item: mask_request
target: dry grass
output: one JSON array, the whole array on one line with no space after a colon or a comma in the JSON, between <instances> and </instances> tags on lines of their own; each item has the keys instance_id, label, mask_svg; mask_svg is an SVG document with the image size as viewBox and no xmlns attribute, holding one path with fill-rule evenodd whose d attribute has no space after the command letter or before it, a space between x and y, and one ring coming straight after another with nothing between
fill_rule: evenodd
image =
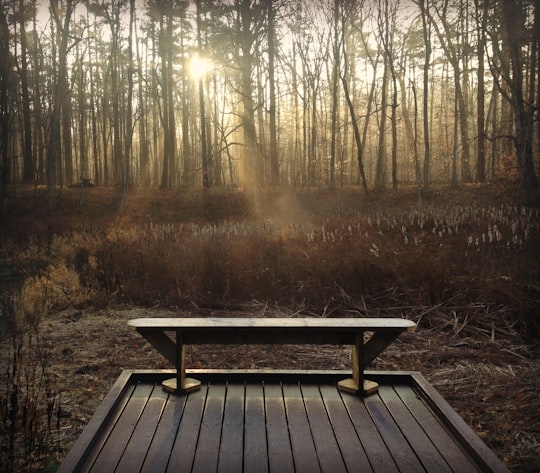
<instances>
[{"instance_id":1,"label":"dry grass","mask_svg":"<svg viewBox=\"0 0 540 473\"><path fill-rule=\"evenodd\" d=\"M32 376L45 376L50 381L46 388L19 390L21 405L42 405L42 419L35 445L26 445L18 438L19 452L33 451L16 457L20 471L59 460L80 432L122 368L167 367L142 339L126 329L126 319L167 310L185 315L247 314L257 316L406 316L418 322L420 330L397 343L377 362L380 369L420 369L467 421L514 471L537 471L540 467L540 418L537 405L539 371L537 361L540 253L540 208L522 200L507 187L471 187L425 194L420 207L414 190L363 197L357 190L297 192L273 190L264 195L262 216L254 217L243 194L213 191L205 195L167 191L130 193L124 215L112 213L112 193L102 189L64 190L57 214L43 214L41 191L21 191L0 235L0 275L4 284L2 310L16 312L23 321L16 340L10 337L1 344L0 355L7 370L1 373L2 429L23 421L9 418L9 394L15 379L8 371L19 346L28 370L34 360L48 359ZM190 352L191 367L239 367L344 368L349 366L349 350L290 348L284 350L255 347L224 352L217 347L198 347ZM54 456L39 455L52 448Z\"/></svg>"}]
</instances>

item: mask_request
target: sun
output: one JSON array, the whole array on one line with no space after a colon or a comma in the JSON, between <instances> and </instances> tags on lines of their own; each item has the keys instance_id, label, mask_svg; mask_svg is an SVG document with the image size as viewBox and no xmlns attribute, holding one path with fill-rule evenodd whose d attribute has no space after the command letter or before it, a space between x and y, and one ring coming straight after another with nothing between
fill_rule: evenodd
<instances>
[{"instance_id":1,"label":"sun","mask_svg":"<svg viewBox=\"0 0 540 473\"><path fill-rule=\"evenodd\" d=\"M205 76L212 68L212 62L206 58L200 56L197 52L191 59L189 65L189 73L192 78L198 80Z\"/></svg>"}]
</instances>

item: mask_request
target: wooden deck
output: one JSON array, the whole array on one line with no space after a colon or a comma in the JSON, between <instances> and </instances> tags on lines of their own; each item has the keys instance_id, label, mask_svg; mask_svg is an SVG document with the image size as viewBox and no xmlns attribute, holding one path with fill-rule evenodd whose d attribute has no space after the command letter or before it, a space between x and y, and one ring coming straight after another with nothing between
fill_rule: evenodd
<instances>
[{"instance_id":1,"label":"wooden deck","mask_svg":"<svg viewBox=\"0 0 540 473\"><path fill-rule=\"evenodd\" d=\"M419 373L388 373L368 372L369 376L380 384L378 393L364 398L338 391L335 383L351 373L325 372L238 372L208 371L195 373L202 382L202 390L182 395L168 394L162 390L161 382L175 371L125 371L121 376L61 466L58 472L153 472L277 472L329 472L434 473L509 472L506 468Z\"/></svg>"}]
</instances>

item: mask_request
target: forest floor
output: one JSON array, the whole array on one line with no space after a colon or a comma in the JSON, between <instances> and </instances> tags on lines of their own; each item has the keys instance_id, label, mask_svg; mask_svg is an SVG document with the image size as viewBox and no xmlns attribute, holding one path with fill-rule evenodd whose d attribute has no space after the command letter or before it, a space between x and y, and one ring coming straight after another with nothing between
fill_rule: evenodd
<instances>
[{"instance_id":1,"label":"forest floor","mask_svg":"<svg viewBox=\"0 0 540 473\"><path fill-rule=\"evenodd\" d=\"M482 300L461 302L458 298L411 309L410 316L419 326L415 333L405 333L380 356L369 369L420 371L495 453L514 472L530 473L540 471L540 352L538 348L538 299L531 304L536 318L530 326L532 333L524 332L522 325L508 321L508 313L514 312L512 292L498 294L499 304L484 304ZM190 305L182 307L155 302L142 306L112 296L89 304L79 304L50 311L39 320L39 343L45 348L47 369L55 393L56 424L50 432L56 446L56 461L60 461L78 437L123 369L159 369L172 367L141 336L126 326L129 318L167 316L201 317L242 316L269 317L322 316L322 312L309 307L293 308L254 299L230 305L208 305L194 300ZM291 346L254 346L240 347L198 346L188 349L188 368L218 368L349 369L351 348ZM209 219L242 218L250 211L240 207L235 200L217 198L204 208L195 197L172 198L166 193L149 194L140 192L128 198L125 214L119 218L130 222L157 221L201 222ZM304 206L301 212L324 215L330 213L346 218L351 210L365 212L381 208L406 208L417 204L414 189L398 196L383 194L363 198L355 193L331 202L324 193L313 193L311 207ZM67 231L73 227L72 219L83 219L98 229L107 218L117 219L102 195L113 196L96 189L84 193L78 190L68 191L60 202L62 215L55 221L55 231ZM517 198L511 186L464 188L434 192L429 196L431 206L453 201L457 205L499 205ZM37 219L33 209L42 204L43 199L30 190L16 208L15 216L3 229L7 241L15 240L26 232L50 231L52 223L47 218ZM271 213L286 211L283 219L299 216L299 210L283 202L274 201L269 206ZM0 343L0 366L10 366L12 350L7 339ZM378 316L382 307L363 307L362 316ZM386 294L384 304L390 313L403 313L403 308L391 307L391 298ZM7 250L0 254L0 269L6 273L9 254ZM5 373L0 373L0 400L4 399ZM533 285L533 299L538 297L540 281ZM78 206L84 200L85 216L78 215ZM335 311L337 315L350 310L349 306ZM454 304L467 304L458 308Z\"/></svg>"},{"instance_id":2,"label":"forest floor","mask_svg":"<svg viewBox=\"0 0 540 473\"><path fill-rule=\"evenodd\" d=\"M540 414L539 410L540 380L539 353L530 346L522 344L513 336L494 340L482 330L469 326L463 335L444 328L452 322L443 314L432 314L433 329L421 329L413 333L405 333L384 352L370 369L420 371L484 441L515 472L538 472L540 467ZM128 328L127 321L132 318L160 316L248 316L283 317L291 314L257 303L246 304L243 311L196 309L186 312L126 307L115 307L94 311L63 311L42 325L42 337L49 345L50 368L55 374L55 385L62 394L61 407L63 420L58 435L64 445L70 445L79 435L123 369L163 369L172 367L137 332ZM188 368L256 369L263 368L306 369L350 369L350 348L293 346L244 346L240 347L194 346L188 350ZM487 314L495 318L498 314Z\"/></svg>"}]
</instances>

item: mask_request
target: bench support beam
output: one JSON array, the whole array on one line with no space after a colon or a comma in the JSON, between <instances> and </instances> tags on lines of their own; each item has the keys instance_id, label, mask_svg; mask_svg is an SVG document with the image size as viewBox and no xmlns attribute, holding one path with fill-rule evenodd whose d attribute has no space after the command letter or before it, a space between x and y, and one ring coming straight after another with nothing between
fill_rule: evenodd
<instances>
[{"instance_id":1,"label":"bench support beam","mask_svg":"<svg viewBox=\"0 0 540 473\"><path fill-rule=\"evenodd\" d=\"M175 394L186 393L200 389L201 385L201 381L192 378L186 377L186 352L185 345L183 342L181 330L176 330L176 360L175 365L177 369L176 377L162 381L162 386L165 391Z\"/></svg>"},{"instance_id":2,"label":"bench support beam","mask_svg":"<svg viewBox=\"0 0 540 473\"><path fill-rule=\"evenodd\" d=\"M357 336L356 342L352 349L352 378L348 378L338 382L338 387L341 391L353 394L368 395L377 391L378 387L378 383L370 380L364 379L363 374L365 367L365 352L364 335L362 331Z\"/></svg>"}]
</instances>

